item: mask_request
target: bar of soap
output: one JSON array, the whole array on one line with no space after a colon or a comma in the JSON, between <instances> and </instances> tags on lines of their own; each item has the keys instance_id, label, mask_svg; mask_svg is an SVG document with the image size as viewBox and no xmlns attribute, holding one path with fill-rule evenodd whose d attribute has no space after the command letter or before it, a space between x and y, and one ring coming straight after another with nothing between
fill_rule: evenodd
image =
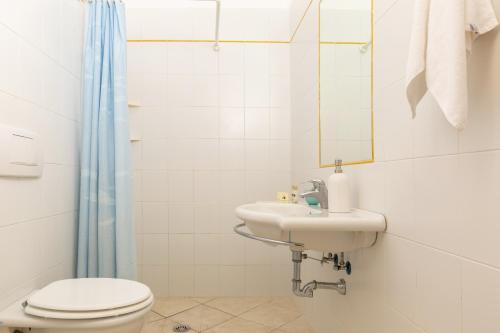
<instances>
[{"instance_id":1,"label":"bar of soap","mask_svg":"<svg viewBox=\"0 0 500 333\"><path fill-rule=\"evenodd\" d=\"M289 202L290 198L290 197L289 193L285 192L277 192L277 196L276 197L278 201L283 202Z\"/></svg>"}]
</instances>

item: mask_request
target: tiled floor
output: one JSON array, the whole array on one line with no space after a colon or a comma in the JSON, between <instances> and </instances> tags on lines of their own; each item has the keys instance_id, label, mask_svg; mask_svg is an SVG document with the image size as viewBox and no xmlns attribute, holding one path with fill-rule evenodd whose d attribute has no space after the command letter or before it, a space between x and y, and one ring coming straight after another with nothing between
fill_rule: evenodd
<instances>
[{"instance_id":1,"label":"tiled floor","mask_svg":"<svg viewBox=\"0 0 500 333\"><path fill-rule=\"evenodd\" d=\"M142 333L165 333L172 332L173 327L178 324L188 324L191 328L191 332L222 333L314 333L304 319L291 298L251 297L225 297L223 298L163 298L157 299L153 310L147 317Z\"/></svg>"}]
</instances>

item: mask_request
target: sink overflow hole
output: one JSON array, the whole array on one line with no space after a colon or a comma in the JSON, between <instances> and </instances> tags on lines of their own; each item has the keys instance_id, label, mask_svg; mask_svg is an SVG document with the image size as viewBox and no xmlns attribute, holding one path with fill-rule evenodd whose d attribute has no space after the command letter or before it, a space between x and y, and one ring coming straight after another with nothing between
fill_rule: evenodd
<instances>
[{"instance_id":1,"label":"sink overflow hole","mask_svg":"<svg viewBox=\"0 0 500 333\"><path fill-rule=\"evenodd\" d=\"M190 331L191 329L188 325L182 324L178 324L173 328L173 332L179 333L186 332Z\"/></svg>"}]
</instances>

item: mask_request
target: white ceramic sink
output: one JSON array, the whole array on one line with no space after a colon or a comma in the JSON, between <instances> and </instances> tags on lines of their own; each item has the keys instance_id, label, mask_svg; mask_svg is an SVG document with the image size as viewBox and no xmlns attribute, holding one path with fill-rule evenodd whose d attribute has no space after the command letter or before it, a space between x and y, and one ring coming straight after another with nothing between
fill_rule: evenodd
<instances>
[{"instance_id":1,"label":"white ceramic sink","mask_svg":"<svg viewBox=\"0 0 500 333\"><path fill-rule=\"evenodd\" d=\"M255 235L260 237L283 241L289 241L302 244L307 249L328 252L336 252L349 251L372 246L376 240L377 232L385 231L386 225L385 217L377 213L356 209L348 213L329 213L324 210L312 208L306 205L271 202L257 202L257 203L241 205L236 210L237 217L245 222L246 227Z\"/></svg>"}]
</instances>

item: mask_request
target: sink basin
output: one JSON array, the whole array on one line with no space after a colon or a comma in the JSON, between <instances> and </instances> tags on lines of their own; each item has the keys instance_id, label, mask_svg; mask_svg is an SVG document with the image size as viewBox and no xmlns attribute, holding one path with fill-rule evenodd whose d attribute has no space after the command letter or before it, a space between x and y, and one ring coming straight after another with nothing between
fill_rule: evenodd
<instances>
[{"instance_id":1,"label":"sink basin","mask_svg":"<svg viewBox=\"0 0 500 333\"><path fill-rule=\"evenodd\" d=\"M385 231L386 225L385 217L377 213L357 209L353 209L350 213L328 213L328 211L300 204L295 204L272 202L259 202L255 203L242 205L236 208L236 214L238 218L245 222L246 227L255 235L259 237L282 241L288 241L303 244L305 249L327 252L346 252L371 246L376 242L377 232Z\"/></svg>"}]
</instances>

